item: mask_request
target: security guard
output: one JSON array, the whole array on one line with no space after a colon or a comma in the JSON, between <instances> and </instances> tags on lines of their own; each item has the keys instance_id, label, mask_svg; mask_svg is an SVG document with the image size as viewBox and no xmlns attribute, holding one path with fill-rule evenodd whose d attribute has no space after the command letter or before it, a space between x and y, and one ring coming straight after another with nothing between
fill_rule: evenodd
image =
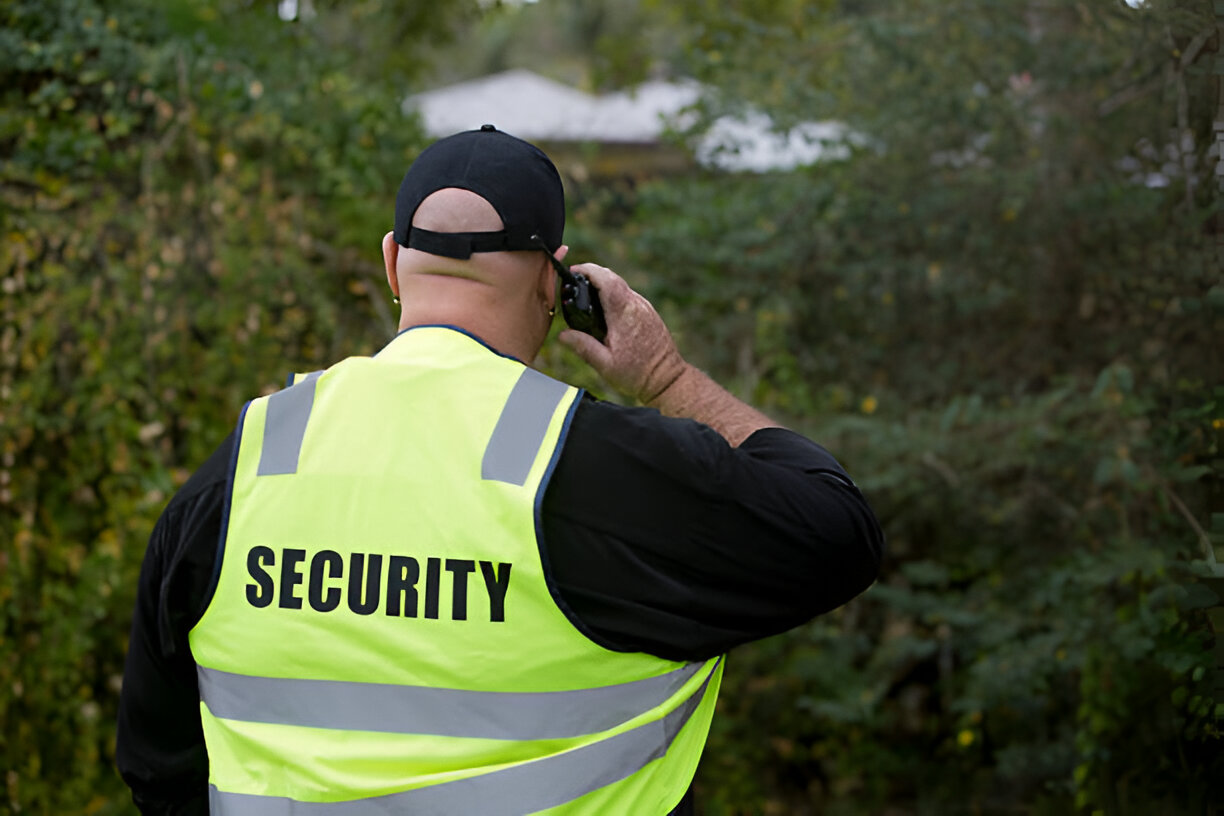
<instances>
[{"instance_id":1,"label":"security guard","mask_svg":"<svg viewBox=\"0 0 1224 816\"><path fill-rule=\"evenodd\" d=\"M565 256L563 187L554 166L538 148L488 126L438 141L413 162L397 196L395 227L382 241L388 282L402 308L399 334L372 358L356 357L291 380L289 388L247 404L233 435L172 501L156 528L142 576L120 714L119 765L144 813L285 814L378 814L679 813L692 809L688 792L707 735L728 647L784 629L846 601L874 579L883 542L873 515L840 466L821 447L779 427L685 362L653 307L610 270L588 263L573 268L593 282L606 317L606 338L568 328L559 337L614 386L649 407L633 409L604 404L529 367L545 340L557 305L556 269Z\"/></svg>"}]
</instances>

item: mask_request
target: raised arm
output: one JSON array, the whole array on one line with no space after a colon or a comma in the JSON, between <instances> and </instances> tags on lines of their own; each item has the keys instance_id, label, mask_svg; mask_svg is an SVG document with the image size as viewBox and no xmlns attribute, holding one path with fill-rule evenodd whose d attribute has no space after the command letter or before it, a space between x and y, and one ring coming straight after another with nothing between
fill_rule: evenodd
<instances>
[{"instance_id":1,"label":"raised arm","mask_svg":"<svg viewBox=\"0 0 1224 816\"><path fill-rule=\"evenodd\" d=\"M733 396L709 377L684 360L664 322L650 302L610 269L587 262L572 269L585 274L599 291L608 327L607 337L602 344L589 335L570 329L563 331L559 338L615 388L667 416L697 420L713 428L733 446L737 446L758 429L780 426L764 414Z\"/></svg>"}]
</instances>

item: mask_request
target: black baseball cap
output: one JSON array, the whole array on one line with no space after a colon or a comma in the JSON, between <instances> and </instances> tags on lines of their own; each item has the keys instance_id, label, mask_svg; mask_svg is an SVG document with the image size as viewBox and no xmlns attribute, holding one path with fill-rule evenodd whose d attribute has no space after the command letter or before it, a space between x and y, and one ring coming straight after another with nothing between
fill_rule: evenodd
<instances>
[{"instance_id":1,"label":"black baseball cap","mask_svg":"<svg viewBox=\"0 0 1224 816\"><path fill-rule=\"evenodd\" d=\"M561 244L565 218L564 193L559 173L549 158L536 146L498 130L491 124L476 130L458 133L435 142L423 151L407 171L397 194L393 237L399 245L447 257L466 259L474 252L485 252L547 249L554 253ZM412 226L413 217L423 199L443 188L461 188L477 194L489 202L501 218L504 228L495 232L439 233Z\"/></svg>"}]
</instances>

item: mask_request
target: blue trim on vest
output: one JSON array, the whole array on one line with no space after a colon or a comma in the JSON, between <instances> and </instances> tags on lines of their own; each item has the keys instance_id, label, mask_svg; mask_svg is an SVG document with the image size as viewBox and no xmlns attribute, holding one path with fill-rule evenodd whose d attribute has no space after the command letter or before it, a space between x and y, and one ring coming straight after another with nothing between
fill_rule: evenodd
<instances>
[{"instance_id":1,"label":"blue trim on vest","mask_svg":"<svg viewBox=\"0 0 1224 816\"><path fill-rule=\"evenodd\" d=\"M393 339L397 338L405 333L415 329L426 328L441 328L455 331L468 337L496 355L520 364L526 366L527 364L517 358L501 352L492 346L480 337L465 329L456 325L450 324L419 324L400 330Z\"/></svg>"},{"instance_id":2,"label":"blue trim on vest","mask_svg":"<svg viewBox=\"0 0 1224 816\"><path fill-rule=\"evenodd\" d=\"M594 633L572 610L560 594L556 586L544 542L542 522L542 501L559 459L570 429L574 416L586 392L579 387L577 396L571 404L550 460L538 488L534 501L534 517L536 542L545 584L554 603L576 630L596 645L609 651L618 652L632 652L637 650L620 647L605 641Z\"/></svg>"},{"instance_id":3,"label":"blue trim on vest","mask_svg":"<svg viewBox=\"0 0 1224 816\"><path fill-rule=\"evenodd\" d=\"M205 595L205 600L202 607L204 611L201 615L201 619L211 605L220 577L226 545L229 519L231 510L237 464L247 411L254 400L249 400L243 405L237 424L227 477L218 540L211 579Z\"/></svg>"}]
</instances>

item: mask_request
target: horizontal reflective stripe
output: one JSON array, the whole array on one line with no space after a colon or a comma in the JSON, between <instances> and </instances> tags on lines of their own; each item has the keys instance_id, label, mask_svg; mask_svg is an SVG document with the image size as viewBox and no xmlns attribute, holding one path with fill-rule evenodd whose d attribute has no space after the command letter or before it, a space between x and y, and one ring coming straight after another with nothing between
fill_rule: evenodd
<instances>
[{"instance_id":1,"label":"horizontal reflective stripe","mask_svg":"<svg viewBox=\"0 0 1224 816\"><path fill-rule=\"evenodd\" d=\"M257 476L291 474L297 471L299 457L315 396L315 382L321 372L311 372L290 387L271 395L268 400Z\"/></svg>"},{"instance_id":2,"label":"horizontal reflective stripe","mask_svg":"<svg viewBox=\"0 0 1224 816\"><path fill-rule=\"evenodd\" d=\"M285 679L242 675L198 666L200 695L213 716L226 719L332 729L511 740L532 740L575 737L605 731L655 708L671 697L705 664L691 663L665 674L623 684L587 689L550 692L491 692L386 684L309 679Z\"/></svg>"},{"instance_id":3,"label":"horizontal reflective stripe","mask_svg":"<svg viewBox=\"0 0 1224 816\"><path fill-rule=\"evenodd\" d=\"M714 671L682 705L659 721L651 722L612 737L567 752L472 777L376 797L339 802L302 802L280 797L270 797L221 791L210 784L210 812L215 816L390 816L397 813L418 816L453 816L457 814L479 814L483 816L519 816L558 806L628 777L664 755L701 702Z\"/></svg>"},{"instance_id":4,"label":"horizontal reflective stripe","mask_svg":"<svg viewBox=\"0 0 1224 816\"><path fill-rule=\"evenodd\" d=\"M569 386L527 367L519 377L498 419L483 456L481 472L481 479L523 485L544 439L554 411Z\"/></svg>"}]
</instances>

